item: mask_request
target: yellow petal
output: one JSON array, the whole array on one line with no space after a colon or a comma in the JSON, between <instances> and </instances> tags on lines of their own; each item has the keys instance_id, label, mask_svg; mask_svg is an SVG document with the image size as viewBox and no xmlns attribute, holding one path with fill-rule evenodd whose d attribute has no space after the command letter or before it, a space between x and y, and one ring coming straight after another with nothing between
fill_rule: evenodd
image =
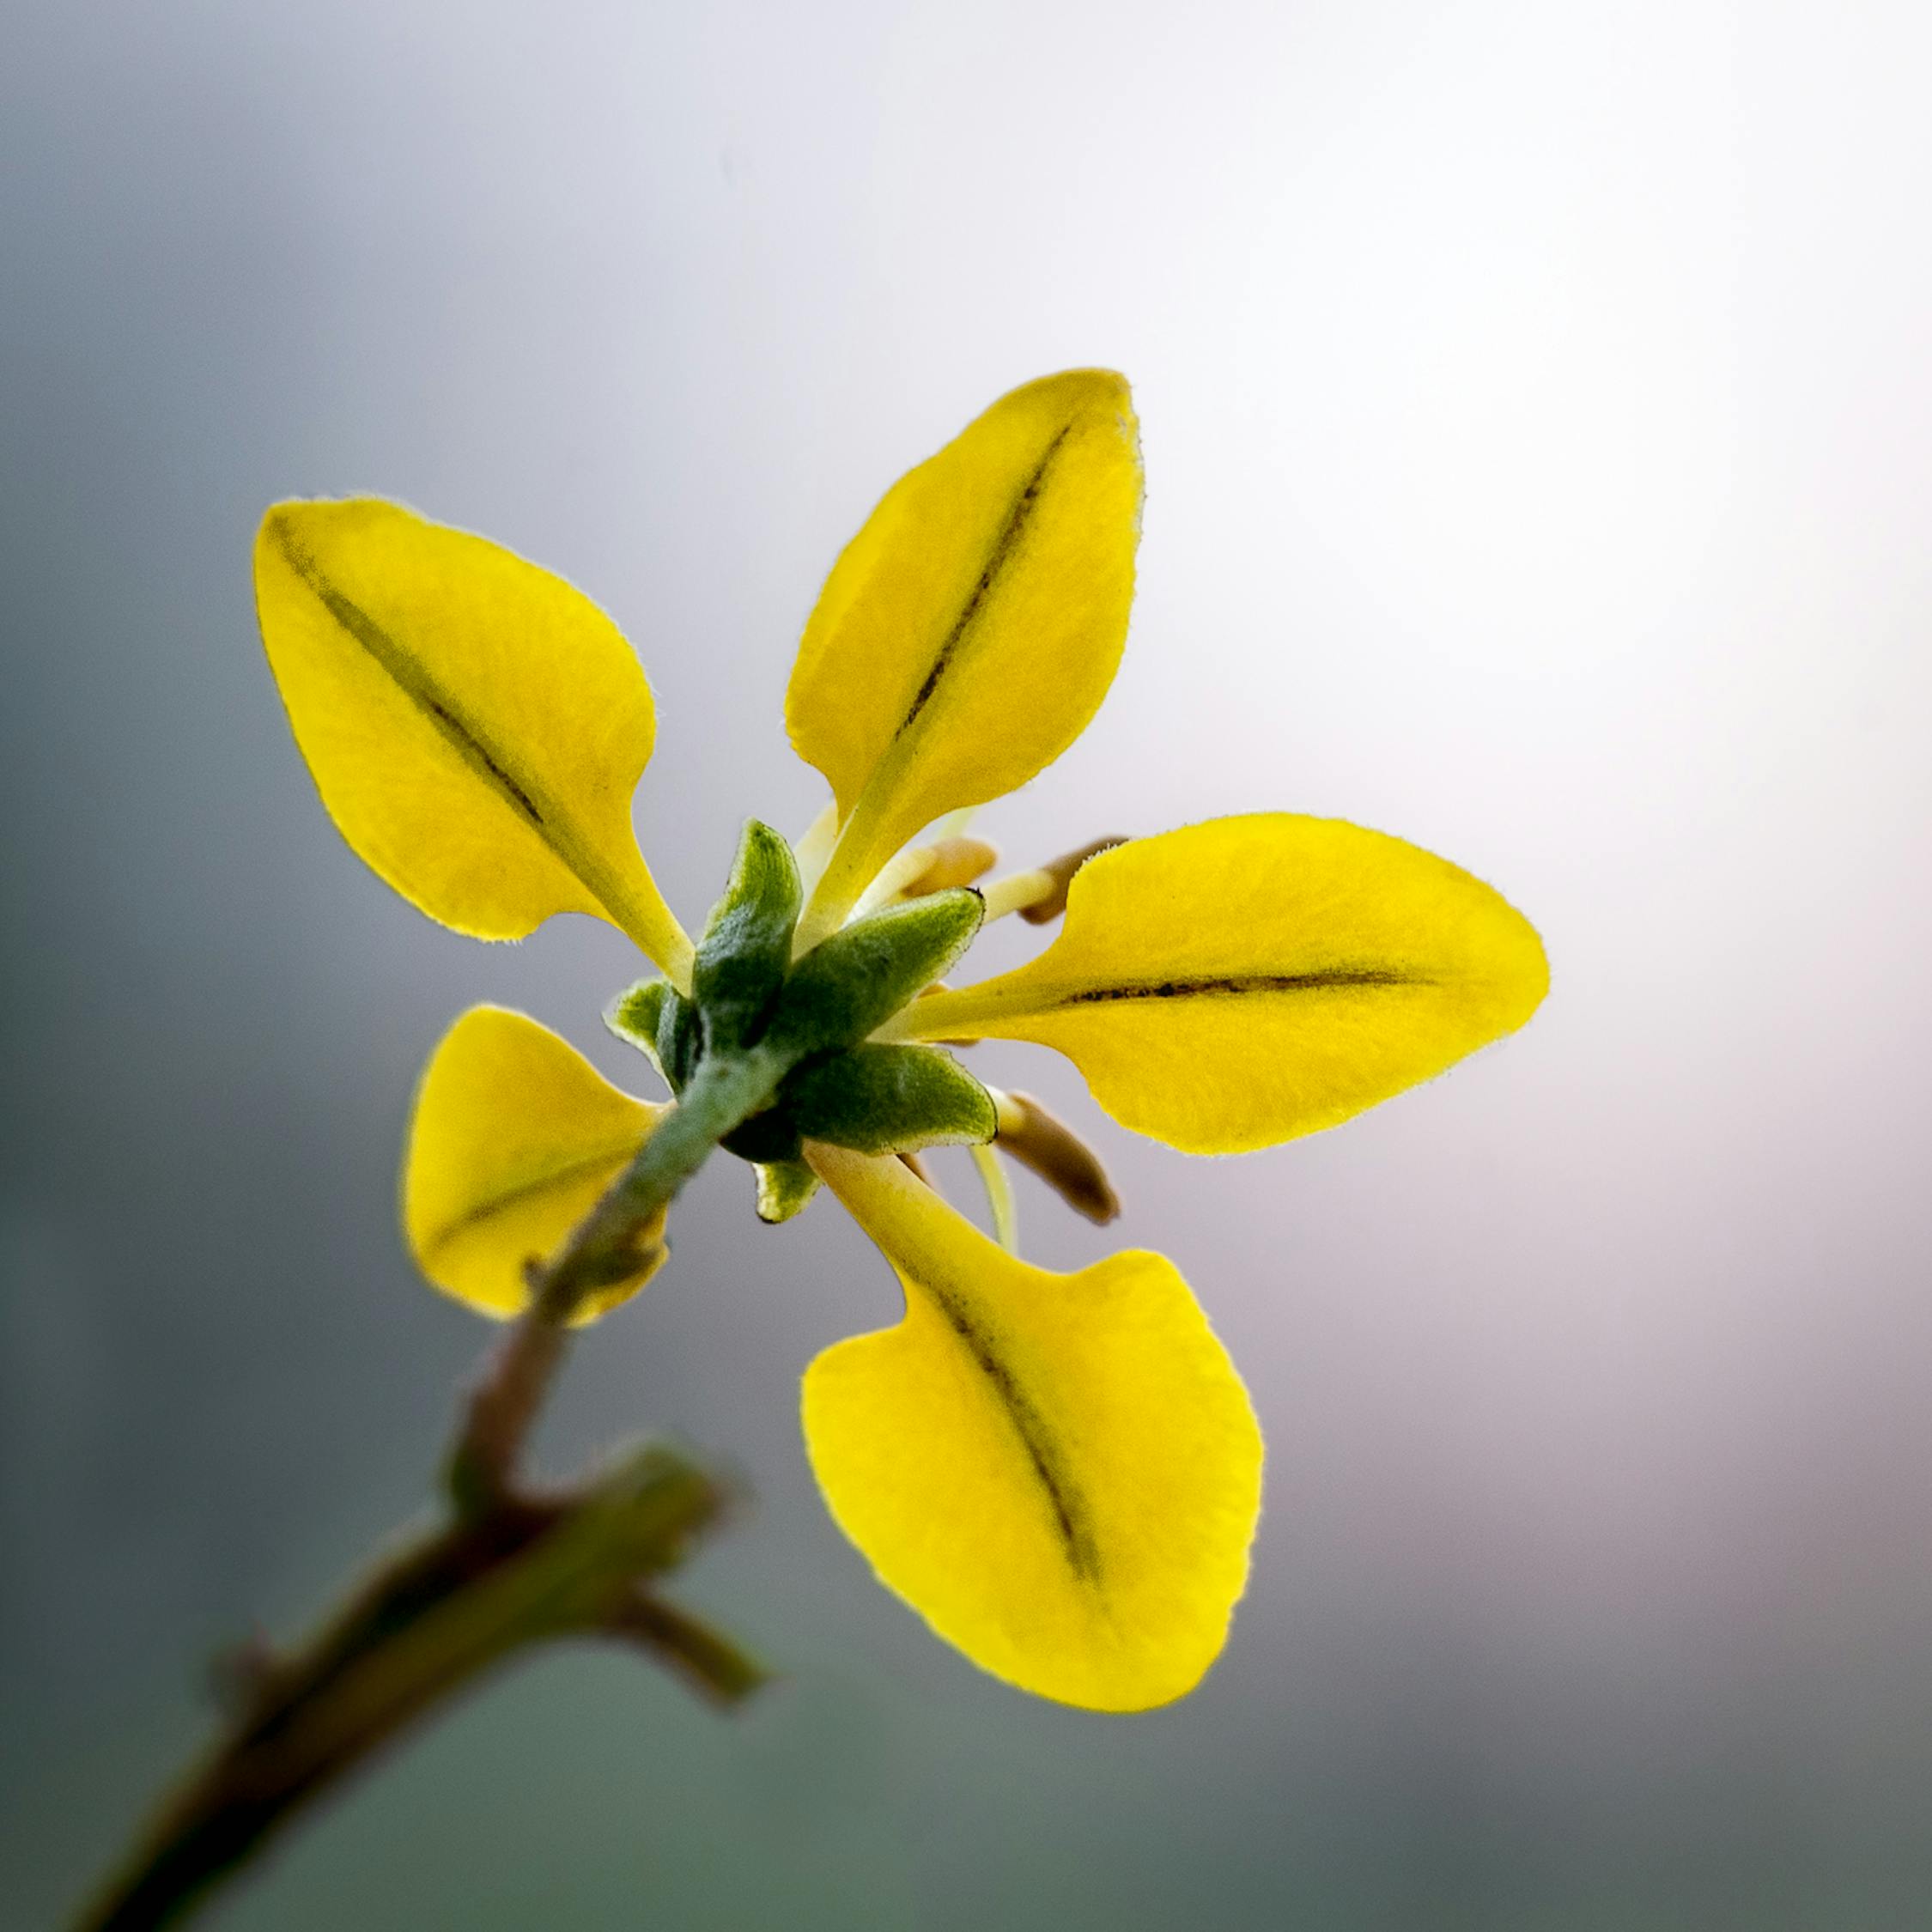
<instances>
[{"instance_id":1,"label":"yellow petal","mask_svg":"<svg viewBox=\"0 0 1932 1932\"><path fill-rule=\"evenodd\" d=\"M1547 963L1535 930L1493 890L1457 867L1401 841L1337 820L1264 813L1223 819L1118 847L1091 860L1072 878L1063 933L1036 960L999 978L922 999L881 1033L893 1038L1017 1037L1057 1048L1078 1064L1100 1104L1124 1125L1193 1152L1234 1152L1330 1127L1442 1071L1473 1050L1524 1024L1547 991Z\"/></svg>"},{"instance_id":2,"label":"yellow petal","mask_svg":"<svg viewBox=\"0 0 1932 1932\"><path fill-rule=\"evenodd\" d=\"M1183 1279L1163 1256L1128 1251L1066 1276L1024 1265L980 1234L901 1165L812 1145L808 1157L893 1261L906 1293L907 1314L898 1327L838 1343L810 1365L802 1392L807 1452L834 1516L885 1583L985 1670L1037 1694L1092 1709L1126 1710L1165 1704L1193 1688L1219 1652L1244 1582L1260 1501L1262 1443L1245 1388Z\"/></svg>"},{"instance_id":3,"label":"yellow petal","mask_svg":"<svg viewBox=\"0 0 1932 1932\"><path fill-rule=\"evenodd\" d=\"M423 1072L416 1097L404 1168L403 1214L409 1248L434 1284L486 1314L507 1318L528 1304L525 1264L550 1258L632 1157L664 1109L636 1100L613 1087L568 1043L520 1012L480 1005L463 1015L445 1036ZM593 1297L580 1318L588 1320L629 1297L662 1262L661 1215L644 1236L639 1271Z\"/></svg>"},{"instance_id":4,"label":"yellow petal","mask_svg":"<svg viewBox=\"0 0 1932 1932\"><path fill-rule=\"evenodd\" d=\"M1028 781L1069 745L1099 707L1120 661L1131 603L1141 491L1137 425L1125 380L1109 371L1078 370L1046 378L1012 392L891 489L835 563L806 628L787 697L787 720L793 747L830 781L842 826L839 840L807 913L805 945L835 927L893 851L943 812L993 799Z\"/></svg>"},{"instance_id":5,"label":"yellow petal","mask_svg":"<svg viewBox=\"0 0 1932 1932\"><path fill-rule=\"evenodd\" d=\"M654 716L649 689L633 652L609 618L574 587L499 546L381 501L280 503L265 515L255 546L256 592L261 633L298 742L325 805L349 845L388 883L432 918L480 939L519 939L556 912L585 912L617 924L680 986L688 986L690 948L637 852L629 801L653 745Z\"/></svg>"}]
</instances>

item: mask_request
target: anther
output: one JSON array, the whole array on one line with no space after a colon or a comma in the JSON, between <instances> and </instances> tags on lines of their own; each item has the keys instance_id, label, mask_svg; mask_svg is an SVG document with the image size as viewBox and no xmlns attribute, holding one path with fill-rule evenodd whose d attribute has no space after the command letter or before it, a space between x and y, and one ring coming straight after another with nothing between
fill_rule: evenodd
<instances>
[{"instance_id":1,"label":"anther","mask_svg":"<svg viewBox=\"0 0 1932 1932\"><path fill-rule=\"evenodd\" d=\"M997 1145L1054 1188L1072 1209L1097 1224L1107 1224L1117 1217L1121 1205L1097 1156L1033 1096L991 1089L998 1116Z\"/></svg>"},{"instance_id":2,"label":"anther","mask_svg":"<svg viewBox=\"0 0 1932 1932\"><path fill-rule=\"evenodd\" d=\"M926 849L929 855L926 868L899 890L909 896L974 884L999 862L999 848L988 841L974 836L958 835L940 839Z\"/></svg>"},{"instance_id":3,"label":"anther","mask_svg":"<svg viewBox=\"0 0 1932 1932\"><path fill-rule=\"evenodd\" d=\"M1068 889L1074 875L1087 860L1099 854L1127 841L1120 837L1107 837L1095 841L1039 866L999 879L984 889L987 921L1015 911L1030 924L1042 925L1060 916L1066 909Z\"/></svg>"},{"instance_id":4,"label":"anther","mask_svg":"<svg viewBox=\"0 0 1932 1932\"><path fill-rule=\"evenodd\" d=\"M924 846L908 847L889 862L855 905L854 916L862 916L888 905L944 890L972 884L998 862L999 849L985 840L967 836L951 836Z\"/></svg>"},{"instance_id":5,"label":"anther","mask_svg":"<svg viewBox=\"0 0 1932 1932\"><path fill-rule=\"evenodd\" d=\"M1101 853L1127 842L1123 838L1108 835L1048 862L1040 869L1052 882L1051 890L1030 904L1019 908L1021 918L1035 925L1048 923L1065 913L1068 890L1074 876L1083 865Z\"/></svg>"}]
</instances>

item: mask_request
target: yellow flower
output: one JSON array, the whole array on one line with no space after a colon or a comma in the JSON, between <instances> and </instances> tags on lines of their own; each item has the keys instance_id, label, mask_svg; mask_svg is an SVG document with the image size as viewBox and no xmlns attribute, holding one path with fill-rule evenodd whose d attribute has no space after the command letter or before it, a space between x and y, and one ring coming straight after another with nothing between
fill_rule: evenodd
<instances>
[{"instance_id":1,"label":"yellow flower","mask_svg":"<svg viewBox=\"0 0 1932 1932\"><path fill-rule=\"evenodd\" d=\"M826 1351L804 1377L805 1446L834 1516L885 1582L979 1665L1034 1692L1097 1709L1143 1709L1184 1694L1212 1663L1242 1588L1260 1498L1262 1443L1245 1390L1183 1279L1162 1256L1121 1252L1068 1276L1030 1267L958 1215L897 1156L942 1140L990 1141L1049 1171L1097 1219L1109 1211L1098 1166L1031 1102L984 1089L934 1043L1007 1036L1057 1048L1122 1124L1194 1153L1250 1150L1339 1123L1523 1024L1545 993L1547 969L1534 929L1487 885L1410 844L1344 823L1272 811L1202 823L969 890L991 848L927 829L1025 783L1064 750L1097 710L1120 660L1132 597L1142 486L1135 419L1121 377L1077 370L1015 390L891 489L835 564L805 632L786 705L792 744L829 782L833 803L797 854L756 825L697 948L667 908L634 840L629 807L655 729L649 687L616 627L577 590L496 546L380 501L283 503L264 519L255 559L261 629L295 733L325 805L355 851L423 912L478 938L517 939L562 910L601 916L627 933L661 972L617 1003L612 1026L652 1054L687 1109L727 1092L721 1143L758 1165L760 1212L784 1219L823 1182L885 1253L904 1285L904 1320ZM435 1284L493 1315L525 1305L526 1263L554 1253L670 1110L627 1097L534 1020L486 1006L458 1021L424 1072L404 1175L410 1246ZM937 987L984 917L1065 906L1060 935L1027 965L979 983ZM633 1293L663 1255L653 1229L614 1265L587 1317ZM980 1152L1004 1226L997 1159Z\"/></svg>"}]
</instances>

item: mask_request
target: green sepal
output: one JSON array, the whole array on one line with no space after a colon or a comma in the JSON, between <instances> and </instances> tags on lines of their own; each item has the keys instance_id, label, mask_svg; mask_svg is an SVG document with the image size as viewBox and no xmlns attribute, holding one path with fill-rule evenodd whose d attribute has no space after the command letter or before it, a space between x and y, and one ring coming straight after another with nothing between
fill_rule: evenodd
<instances>
[{"instance_id":1,"label":"green sepal","mask_svg":"<svg viewBox=\"0 0 1932 1932\"><path fill-rule=\"evenodd\" d=\"M641 981L617 998L602 1016L607 1028L612 1034L644 1054L661 1077L670 1080L659 1053L658 1037L665 998L674 993L667 981L656 977Z\"/></svg>"},{"instance_id":2,"label":"green sepal","mask_svg":"<svg viewBox=\"0 0 1932 1932\"><path fill-rule=\"evenodd\" d=\"M756 1165L798 1159L803 1140L787 1109L781 1103L748 1118L717 1143L722 1149Z\"/></svg>"},{"instance_id":3,"label":"green sepal","mask_svg":"<svg viewBox=\"0 0 1932 1932\"><path fill-rule=\"evenodd\" d=\"M800 1159L762 1163L756 1167L757 1186L756 1211L759 1218L769 1224L779 1224L792 1218L804 1209L820 1187L817 1175Z\"/></svg>"},{"instance_id":4,"label":"green sepal","mask_svg":"<svg viewBox=\"0 0 1932 1932\"><path fill-rule=\"evenodd\" d=\"M747 821L726 890L714 908L694 959L692 998L704 1018L707 1051L730 1051L755 1042L787 974L795 926L803 901L799 877L790 847L780 835L756 820Z\"/></svg>"},{"instance_id":5,"label":"green sepal","mask_svg":"<svg viewBox=\"0 0 1932 1932\"><path fill-rule=\"evenodd\" d=\"M957 960L975 936L985 914L981 895L969 889L950 889L854 920L828 938L796 963L786 981L766 1033L767 1042L794 1060L855 1044L907 1004Z\"/></svg>"},{"instance_id":6,"label":"green sepal","mask_svg":"<svg viewBox=\"0 0 1932 1932\"><path fill-rule=\"evenodd\" d=\"M696 1066L702 1044L702 1030L696 1009L661 977L641 981L622 994L605 1011L605 1024L612 1033L646 1054L676 1094L682 1092Z\"/></svg>"},{"instance_id":7,"label":"green sepal","mask_svg":"<svg viewBox=\"0 0 1932 1932\"><path fill-rule=\"evenodd\" d=\"M862 1045L799 1069L781 1088L781 1103L802 1136L869 1154L897 1153L937 1145L984 1144L994 1139L998 1125L995 1106L986 1089L951 1055L938 1048L909 1044Z\"/></svg>"},{"instance_id":8,"label":"green sepal","mask_svg":"<svg viewBox=\"0 0 1932 1932\"><path fill-rule=\"evenodd\" d=\"M696 1069L703 1048L703 1028L696 1007L668 986L659 1009L657 1033L658 1059L665 1077L675 1093L681 1094Z\"/></svg>"}]
</instances>

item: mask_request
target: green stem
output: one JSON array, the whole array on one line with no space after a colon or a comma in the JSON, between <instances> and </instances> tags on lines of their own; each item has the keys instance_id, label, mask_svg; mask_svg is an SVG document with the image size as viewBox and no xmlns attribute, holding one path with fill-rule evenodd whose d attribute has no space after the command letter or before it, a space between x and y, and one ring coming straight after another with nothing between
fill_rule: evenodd
<instances>
[{"instance_id":1,"label":"green stem","mask_svg":"<svg viewBox=\"0 0 1932 1932\"><path fill-rule=\"evenodd\" d=\"M754 1688L762 1672L727 1640L654 1595L650 1581L677 1564L692 1538L717 1516L723 1497L703 1473L661 1448L639 1451L573 1491L536 1496L520 1487L516 1473L529 1432L562 1358L567 1326L596 1288L635 1269L639 1241L720 1139L770 1099L789 1062L756 1049L705 1062L630 1163L549 1265L531 1268L532 1303L499 1349L469 1400L447 1469L454 1518L416 1537L383 1563L304 1645L283 1656L257 1658L230 1728L171 1795L76 1925L76 1932L140 1932L177 1921L319 1795L355 1771L408 1727L525 1648L569 1636L601 1635L640 1644L723 1703Z\"/></svg>"},{"instance_id":2,"label":"green stem","mask_svg":"<svg viewBox=\"0 0 1932 1932\"><path fill-rule=\"evenodd\" d=\"M378 1748L521 1649L563 1637L636 1629L640 1579L672 1566L723 1502L709 1479L665 1449L635 1453L566 1505L532 1511L528 1521L453 1525L427 1535L386 1563L346 1607L305 1645L264 1670L234 1726L154 1819L146 1832L76 1924L79 1932L135 1932L177 1921L316 1797L368 1761ZM756 1670L715 1637L720 1660L712 1688L720 1697L750 1688ZM689 1643L674 1647L681 1666L690 1669Z\"/></svg>"},{"instance_id":3,"label":"green stem","mask_svg":"<svg viewBox=\"0 0 1932 1932\"><path fill-rule=\"evenodd\" d=\"M755 1048L739 1055L703 1060L677 1103L658 1123L623 1175L611 1187L548 1267L531 1269L532 1299L472 1393L466 1419L452 1451L446 1481L459 1510L486 1509L508 1487L528 1433L562 1361L568 1325L589 1295L611 1279L636 1271L636 1242L726 1134L771 1099L790 1062Z\"/></svg>"},{"instance_id":4,"label":"green stem","mask_svg":"<svg viewBox=\"0 0 1932 1932\"><path fill-rule=\"evenodd\" d=\"M665 1207L723 1138L771 1099L790 1064L788 1058L754 1047L739 1054L703 1060L676 1105L659 1121L623 1176L608 1190L544 1275L535 1295L533 1314L556 1324L570 1321L586 1296L606 1282L609 1269L629 1273L637 1231Z\"/></svg>"}]
</instances>

